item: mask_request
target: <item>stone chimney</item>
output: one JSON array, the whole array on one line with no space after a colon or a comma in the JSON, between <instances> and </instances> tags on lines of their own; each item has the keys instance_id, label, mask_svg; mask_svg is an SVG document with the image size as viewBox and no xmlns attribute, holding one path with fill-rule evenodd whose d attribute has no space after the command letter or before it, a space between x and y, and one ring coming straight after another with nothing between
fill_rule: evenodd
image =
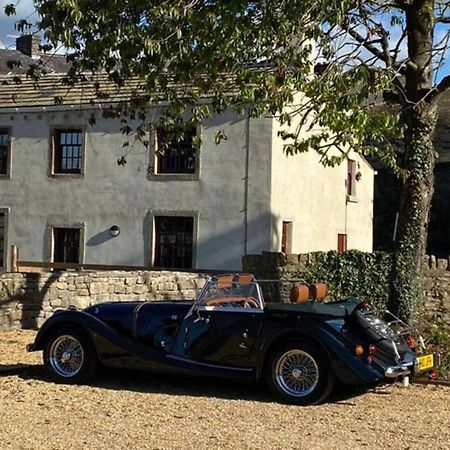
<instances>
[{"instance_id":1,"label":"stone chimney","mask_svg":"<svg viewBox=\"0 0 450 450\"><path fill-rule=\"evenodd\" d=\"M40 36L32 34L27 34L21 36L16 39L16 50L17 50L26 55L32 57L39 57L40 53Z\"/></svg>"}]
</instances>

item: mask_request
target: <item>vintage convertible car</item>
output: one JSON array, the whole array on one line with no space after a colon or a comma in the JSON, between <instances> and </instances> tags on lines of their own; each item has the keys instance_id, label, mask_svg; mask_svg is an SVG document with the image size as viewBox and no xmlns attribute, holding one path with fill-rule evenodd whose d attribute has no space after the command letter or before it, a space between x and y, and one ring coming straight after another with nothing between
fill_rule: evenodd
<instances>
[{"instance_id":1,"label":"vintage convertible car","mask_svg":"<svg viewBox=\"0 0 450 450\"><path fill-rule=\"evenodd\" d=\"M44 365L56 381L70 383L83 383L90 379L99 367L131 368L184 374L216 376L251 381L264 379L280 400L297 404L313 404L323 401L329 394L336 379L348 385L373 384L385 380L414 375L434 368L436 362L434 354L417 356L403 323L395 318L386 323L377 311L371 311L355 298L326 304L319 301L324 294L324 285L295 285L289 294L293 303L265 303L261 286L250 274L213 276L205 285L195 301L134 302L113 302L98 304L79 311L74 307L57 311L41 327L33 344L27 346L28 351L43 350Z\"/></svg>"}]
</instances>

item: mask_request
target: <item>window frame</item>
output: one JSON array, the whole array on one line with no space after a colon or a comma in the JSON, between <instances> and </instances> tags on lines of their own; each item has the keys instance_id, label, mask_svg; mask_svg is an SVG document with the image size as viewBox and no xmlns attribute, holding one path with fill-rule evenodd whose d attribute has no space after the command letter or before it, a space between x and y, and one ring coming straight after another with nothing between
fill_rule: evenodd
<instances>
[{"instance_id":1,"label":"window frame","mask_svg":"<svg viewBox=\"0 0 450 450\"><path fill-rule=\"evenodd\" d=\"M154 216L155 226L155 267L167 269L192 269L193 262L192 259L192 251L194 228L194 218L190 216ZM160 239L164 235L164 231L160 227L163 221L171 221L178 222L170 224L177 229L180 223L183 227L183 231L179 231L178 229L166 231L167 236L175 235L175 243L161 243ZM171 255L173 256L164 256L161 251L164 246L176 251L182 249L184 254L181 256ZM190 243L186 243L186 238L189 234L189 231L186 231L187 226L191 227ZM178 242L178 235L182 232L184 243ZM163 259L171 260L171 264L162 264ZM181 265L177 264L178 260L182 261ZM187 256L186 253L188 249L191 250Z\"/></svg>"},{"instance_id":2,"label":"window frame","mask_svg":"<svg viewBox=\"0 0 450 450\"><path fill-rule=\"evenodd\" d=\"M293 233L293 221L291 220L283 220L282 222L281 239L281 251L285 254L290 254L292 253Z\"/></svg>"},{"instance_id":3,"label":"window frame","mask_svg":"<svg viewBox=\"0 0 450 450\"><path fill-rule=\"evenodd\" d=\"M80 229L79 261L80 264L85 262L85 227L86 229L85 223L81 222L74 222L56 221L47 223L45 233L47 245L47 262L54 262L55 247L54 232L53 230L56 228Z\"/></svg>"},{"instance_id":4,"label":"window frame","mask_svg":"<svg viewBox=\"0 0 450 450\"><path fill-rule=\"evenodd\" d=\"M10 209L5 207L0 207L0 214L4 214L4 225L3 248L3 255L2 253L3 262L0 266L0 273L8 270L8 235L9 217Z\"/></svg>"},{"instance_id":5,"label":"window frame","mask_svg":"<svg viewBox=\"0 0 450 450\"><path fill-rule=\"evenodd\" d=\"M53 178L83 178L85 173L86 153L86 131L84 126L69 126L65 125L63 126L53 126L50 131L50 145L49 168L49 175ZM61 171L57 164L58 150L58 136L63 132L68 133L75 133L77 132L81 134L81 138L80 149L81 153L80 158L80 171L68 170Z\"/></svg>"},{"instance_id":6,"label":"window frame","mask_svg":"<svg viewBox=\"0 0 450 450\"><path fill-rule=\"evenodd\" d=\"M348 247L348 237L347 233L338 233L337 238L337 252L340 253L347 251Z\"/></svg>"},{"instance_id":7,"label":"window frame","mask_svg":"<svg viewBox=\"0 0 450 450\"><path fill-rule=\"evenodd\" d=\"M53 253L52 258L53 262L60 263L69 263L80 264L81 242L81 229L77 227L55 227L52 229L53 233ZM76 231L78 235L77 237L78 239L77 260L71 261L67 261L65 257L64 260L56 260L57 252L57 230L62 231L63 230L66 234L67 238L67 230ZM66 246L64 246L63 250L66 250ZM67 256L66 253L64 256Z\"/></svg>"},{"instance_id":8,"label":"window frame","mask_svg":"<svg viewBox=\"0 0 450 450\"><path fill-rule=\"evenodd\" d=\"M194 172L161 172L160 169L159 161L161 157L158 152L158 130L162 129L162 127L157 126L149 133L150 151L150 162L148 172L148 179L155 181L168 181L172 180L177 181L189 181L198 180L200 176L201 160L201 144L199 148L194 148L195 153ZM201 126L197 126L195 129L195 136L201 136Z\"/></svg>"},{"instance_id":9,"label":"window frame","mask_svg":"<svg viewBox=\"0 0 450 450\"><path fill-rule=\"evenodd\" d=\"M6 133L8 136L8 141L6 150L7 152L6 157L6 161L5 165L6 169L5 173L0 173L0 180L1 178L5 179L9 179L11 174L12 151L12 128L10 127L0 127L0 133Z\"/></svg>"},{"instance_id":10,"label":"window frame","mask_svg":"<svg viewBox=\"0 0 450 450\"><path fill-rule=\"evenodd\" d=\"M347 167L346 190L346 196L348 201L354 201L357 197L356 184L357 180L356 178L357 168L357 164L356 160L351 159L347 159Z\"/></svg>"},{"instance_id":11,"label":"window frame","mask_svg":"<svg viewBox=\"0 0 450 450\"><path fill-rule=\"evenodd\" d=\"M180 210L176 211L172 210L150 210L148 214L149 216L149 262L148 266L152 268L156 268L156 251L157 241L156 218L159 217L178 217L193 218L192 244L192 266L190 269L197 269L197 254L198 234L199 212L191 210Z\"/></svg>"}]
</instances>

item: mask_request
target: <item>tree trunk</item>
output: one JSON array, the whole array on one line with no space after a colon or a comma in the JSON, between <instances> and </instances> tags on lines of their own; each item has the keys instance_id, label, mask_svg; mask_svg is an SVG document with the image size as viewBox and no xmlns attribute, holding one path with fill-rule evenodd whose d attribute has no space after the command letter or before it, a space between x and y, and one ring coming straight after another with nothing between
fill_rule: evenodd
<instances>
[{"instance_id":1,"label":"tree trunk","mask_svg":"<svg viewBox=\"0 0 450 450\"><path fill-rule=\"evenodd\" d=\"M410 63L406 68L405 79L405 101L402 108L402 114L405 126L405 150L403 166L408 172L407 178L402 188L400 199L399 221L397 247L394 258L392 293L388 307L405 321L411 322L421 296L423 267L426 250L428 222L434 185L435 150L433 145L432 138L436 123L436 105L428 101L428 95L432 87L432 65L434 18L434 0L415 0L405 6L406 26L408 42L408 56Z\"/></svg>"},{"instance_id":2,"label":"tree trunk","mask_svg":"<svg viewBox=\"0 0 450 450\"><path fill-rule=\"evenodd\" d=\"M428 222L434 188L434 178L435 150L432 141L432 137L436 122L436 112L434 107L423 102L406 111L405 123L407 128L405 139L405 165L408 169L409 174L401 190L397 247L394 257L394 275L391 299L389 308L407 322L412 321L418 302L421 298L423 265L426 252Z\"/></svg>"}]
</instances>

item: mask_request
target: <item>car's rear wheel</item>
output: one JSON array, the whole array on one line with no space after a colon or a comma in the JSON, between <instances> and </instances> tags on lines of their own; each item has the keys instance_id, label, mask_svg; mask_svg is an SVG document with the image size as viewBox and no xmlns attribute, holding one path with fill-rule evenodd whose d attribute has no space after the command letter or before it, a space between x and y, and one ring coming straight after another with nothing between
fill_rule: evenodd
<instances>
[{"instance_id":1,"label":"car's rear wheel","mask_svg":"<svg viewBox=\"0 0 450 450\"><path fill-rule=\"evenodd\" d=\"M296 340L283 343L274 350L269 357L266 369L266 378L269 385L272 390L281 401L301 405L316 404L324 400L330 393L334 384L335 378L328 359L317 345L309 341Z\"/></svg>"},{"instance_id":2,"label":"car's rear wheel","mask_svg":"<svg viewBox=\"0 0 450 450\"><path fill-rule=\"evenodd\" d=\"M47 341L44 350L44 364L54 380L61 383L78 384L83 383L91 379L95 373L98 367L98 359L91 341L89 337L85 331L73 325L65 325L52 332Z\"/></svg>"}]
</instances>

